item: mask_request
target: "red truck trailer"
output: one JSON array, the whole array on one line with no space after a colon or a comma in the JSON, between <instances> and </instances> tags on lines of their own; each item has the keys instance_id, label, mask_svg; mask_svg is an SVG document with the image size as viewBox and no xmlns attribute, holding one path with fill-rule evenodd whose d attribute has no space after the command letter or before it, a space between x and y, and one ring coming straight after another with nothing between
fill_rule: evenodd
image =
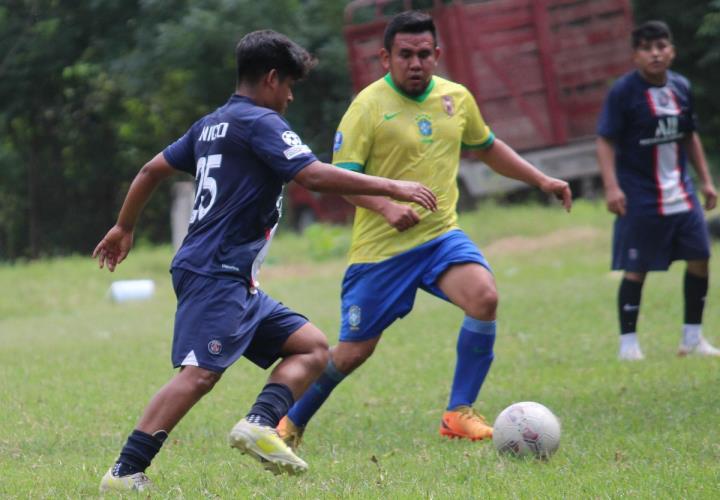
<instances>
[{"instance_id":1,"label":"red truck trailer","mask_svg":"<svg viewBox=\"0 0 720 500\"><path fill-rule=\"evenodd\" d=\"M379 55L384 29L390 17L403 10L418 9L431 12L438 30L438 42L442 52L437 73L464 85L473 93L486 120L497 135L546 173L572 181L582 181L586 186L599 176L594 154L593 136L597 117L606 93L612 81L631 67L630 34L633 24L630 0L354 0L346 7L344 36L347 44L352 81L356 92L383 75ZM496 175L477 161L462 159L459 182L462 196L473 198L522 188L522 184Z\"/></svg>"}]
</instances>

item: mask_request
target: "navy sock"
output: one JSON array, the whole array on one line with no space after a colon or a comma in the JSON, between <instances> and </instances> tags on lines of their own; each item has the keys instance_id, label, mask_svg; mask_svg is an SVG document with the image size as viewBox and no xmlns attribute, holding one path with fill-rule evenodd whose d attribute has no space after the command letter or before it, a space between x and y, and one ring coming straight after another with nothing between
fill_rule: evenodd
<instances>
[{"instance_id":1,"label":"navy sock","mask_svg":"<svg viewBox=\"0 0 720 500\"><path fill-rule=\"evenodd\" d=\"M487 321L479 320L466 316L460 331L457 344L457 360L448 409L451 410L459 406L471 406L476 399L494 358L493 348L495 340L496 325L495 321Z\"/></svg>"},{"instance_id":2,"label":"navy sock","mask_svg":"<svg viewBox=\"0 0 720 500\"><path fill-rule=\"evenodd\" d=\"M289 419L297 426L304 427L329 396L332 391L346 376L337 369L331 359L328 363L324 371L318 379L310 386L299 400L292 407L288 413Z\"/></svg>"},{"instance_id":3,"label":"navy sock","mask_svg":"<svg viewBox=\"0 0 720 500\"><path fill-rule=\"evenodd\" d=\"M158 431L151 435L135 429L128 438L113 469L114 476L123 476L145 471L161 448L168 435L166 431Z\"/></svg>"},{"instance_id":4,"label":"navy sock","mask_svg":"<svg viewBox=\"0 0 720 500\"><path fill-rule=\"evenodd\" d=\"M279 421L287 412L294 402L294 398L289 387L283 384L273 383L268 383L257 397L255 402L248 414L246 418L250 422L272 427L276 427Z\"/></svg>"},{"instance_id":5,"label":"navy sock","mask_svg":"<svg viewBox=\"0 0 720 500\"><path fill-rule=\"evenodd\" d=\"M620 325L620 330L621 334L636 333L638 315L640 307L643 282L633 281L624 278L621 282L618 293L618 309Z\"/></svg>"},{"instance_id":6,"label":"navy sock","mask_svg":"<svg viewBox=\"0 0 720 500\"><path fill-rule=\"evenodd\" d=\"M686 271L684 279L684 289L685 309L684 320L685 324L697 325L702 323L702 319L705 302L705 298L707 294L709 278L707 276L703 277L691 274Z\"/></svg>"}]
</instances>

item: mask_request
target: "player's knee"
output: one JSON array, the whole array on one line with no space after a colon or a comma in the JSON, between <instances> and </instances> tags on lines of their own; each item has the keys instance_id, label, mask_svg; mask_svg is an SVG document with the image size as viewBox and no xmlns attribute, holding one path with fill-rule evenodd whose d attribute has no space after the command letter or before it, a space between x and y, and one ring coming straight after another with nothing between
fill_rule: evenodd
<instances>
[{"instance_id":1,"label":"player's knee","mask_svg":"<svg viewBox=\"0 0 720 500\"><path fill-rule=\"evenodd\" d=\"M342 373L349 374L366 361L371 356L374 351L375 345L370 346L363 346L362 348L342 349L335 348L332 353L333 362L336 368Z\"/></svg>"},{"instance_id":2,"label":"player's knee","mask_svg":"<svg viewBox=\"0 0 720 500\"><path fill-rule=\"evenodd\" d=\"M497 291L494 287L486 287L475 294L474 299L471 303L466 311L466 314L474 318L484 320L491 320L495 319L499 298Z\"/></svg>"},{"instance_id":3,"label":"player's knee","mask_svg":"<svg viewBox=\"0 0 720 500\"><path fill-rule=\"evenodd\" d=\"M191 390L198 395L202 395L206 394L212 390L214 386L219 380L222 374L202 369L197 369L192 371L192 375L189 379Z\"/></svg>"},{"instance_id":4,"label":"player's knee","mask_svg":"<svg viewBox=\"0 0 720 500\"><path fill-rule=\"evenodd\" d=\"M308 354L308 358L311 368L320 372L324 369L330 358L329 347L325 337L321 335L321 337L313 341Z\"/></svg>"}]
</instances>

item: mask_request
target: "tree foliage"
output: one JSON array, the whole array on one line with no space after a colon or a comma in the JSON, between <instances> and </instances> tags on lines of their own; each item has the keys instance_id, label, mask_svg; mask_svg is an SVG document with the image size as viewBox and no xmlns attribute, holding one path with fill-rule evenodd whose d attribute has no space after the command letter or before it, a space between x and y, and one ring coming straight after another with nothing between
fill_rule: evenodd
<instances>
[{"instance_id":1,"label":"tree foliage","mask_svg":"<svg viewBox=\"0 0 720 500\"><path fill-rule=\"evenodd\" d=\"M89 251L113 221L131 179L142 164L184 132L191 122L225 102L234 88L234 45L245 32L268 27L286 33L319 57L320 63L306 82L299 84L287 118L321 158L328 159L335 127L351 96L346 50L342 36L343 0L274 0L270 2L236 0L5 0L0 8L0 260ZM719 109L720 97L713 87L720 81L720 30L720 0L688 0L681 6L668 0L634 0L636 19L662 18L669 22L675 33L679 55L676 67L693 81L708 149L719 146L720 116L710 111ZM164 186L145 210L136 235L140 240L169 241L169 186Z\"/></svg>"}]
</instances>

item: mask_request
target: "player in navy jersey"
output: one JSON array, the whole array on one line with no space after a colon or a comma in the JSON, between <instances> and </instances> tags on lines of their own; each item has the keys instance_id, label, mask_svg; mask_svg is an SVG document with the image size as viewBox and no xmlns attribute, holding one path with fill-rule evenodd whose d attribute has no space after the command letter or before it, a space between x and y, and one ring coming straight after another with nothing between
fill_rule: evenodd
<instances>
[{"instance_id":1,"label":"player in navy jersey","mask_svg":"<svg viewBox=\"0 0 720 500\"><path fill-rule=\"evenodd\" d=\"M720 352L703 337L701 329L703 309L708 288L709 239L701 205L687 167L688 159L695 169L707 211L716 207L717 196L697 130L691 88L687 79L669 69L675 55L671 32L663 21L648 21L635 29L632 34L633 56L636 69L615 82L606 99L598 124L597 154L603 180L608 210L617 215L614 228L612 269L625 271L618 292L618 308L621 334L619 356L621 360L640 360L644 357L637 339L637 324L642 288L648 271L666 271L674 260L688 261L683 283L685 304L683 334L678 353L720 356Z\"/></svg>"},{"instance_id":2,"label":"player in navy jersey","mask_svg":"<svg viewBox=\"0 0 720 500\"><path fill-rule=\"evenodd\" d=\"M376 194L412 202L434 211L437 202L431 190L416 182L392 180L350 172L319 162L281 115L292 100L292 85L307 74L314 62L306 51L280 33L265 30L247 34L236 47L237 89L225 105L196 122L183 136L143 166L131 184L116 223L97 246L92 256L112 272L130 251L135 223L158 183L181 170L196 176L196 195L187 235L170 268L177 301L171 363L179 370L151 400L116 461L102 479L101 490L147 490L151 484L144 473L172 429L199 400L212 389L224 371L242 355L264 369L280 359L247 416L234 425L229 438L231 445L259 460L272 472L298 473L307 470L307 464L294 454L276 434L275 426L295 400L322 371L329 357L325 335L304 317L271 298L259 288L258 272L280 218L282 185L293 179L310 190L350 194Z\"/></svg>"}]
</instances>

